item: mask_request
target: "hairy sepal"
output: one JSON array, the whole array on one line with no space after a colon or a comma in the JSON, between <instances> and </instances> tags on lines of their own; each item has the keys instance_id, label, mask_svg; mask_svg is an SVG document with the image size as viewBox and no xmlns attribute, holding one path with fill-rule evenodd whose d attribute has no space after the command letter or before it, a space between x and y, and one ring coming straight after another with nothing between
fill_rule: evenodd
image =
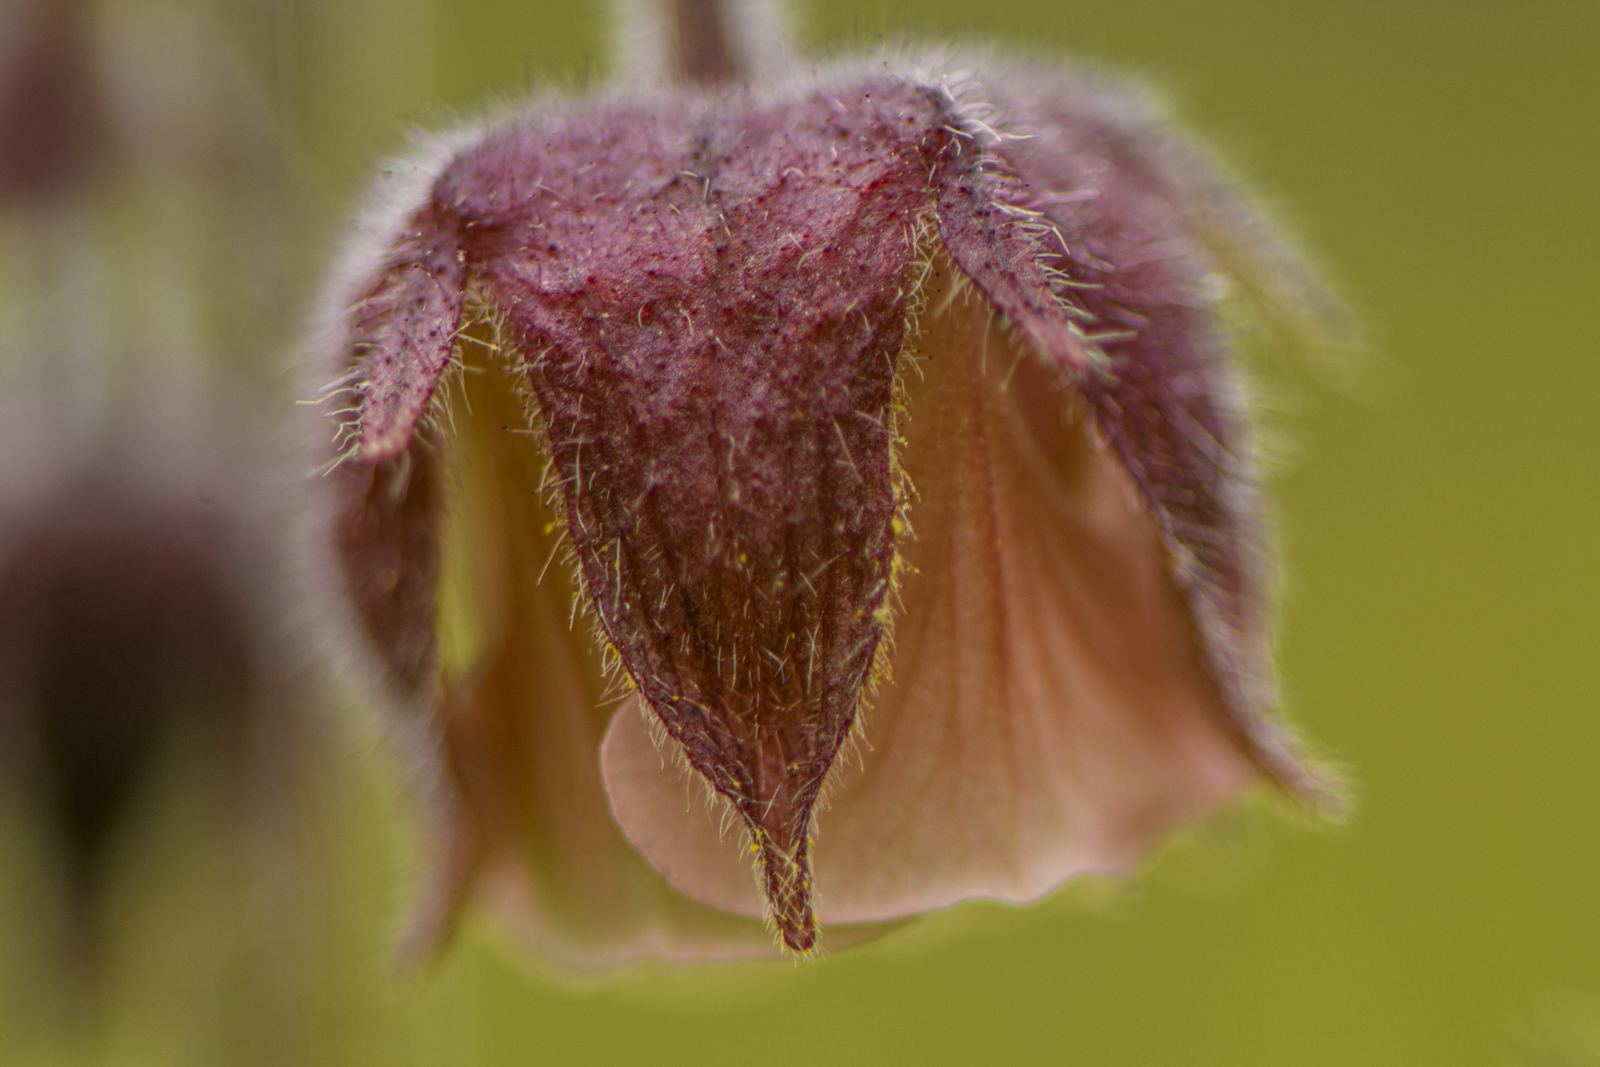
<instances>
[{"instance_id":1,"label":"hairy sepal","mask_svg":"<svg viewBox=\"0 0 1600 1067\"><path fill-rule=\"evenodd\" d=\"M990 142L1018 209L1032 213L1035 232L1048 232L1043 263L1074 305L1078 331L1098 372L1085 376L1073 345L1043 346L1040 354L1087 403L1100 435L1119 459L1156 520L1177 583L1188 605L1207 667L1215 680L1238 744L1274 782L1327 812L1342 805L1335 782L1303 757L1298 742L1277 717L1272 658L1272 546L1243 373L1220 312L1228 290L1282 289L1272 304L1319 315L1333 306L1296 257L1271 238L1272 228L1215 173L1207 156L1180 135L1140 90L1102 76L1037 68L1019 70L992 99L1015 135ZM1248 274L1268 270L1277 277L1265 283Z\"/></svg>"},{"instance_id":2,"label":"hairy sepal","mask_svg":"<svg viewBox=\"0 0 1600 1067\"><path fill-rule=\"evenodd\" d=\"M472 253L514 339L550 448L584 587L608 640L673 743L738 813L754 845L771 917L787 946L805 952L815 941L809 857L812 815L823 781L852 725L883 634L883 607L893 569L896 481L891 469L892 397L922 214L928 209L926 145L902 134L902 111L919 134L927 130L927 104L903 90L883 105L862 91L843 112L827 100L809 100L775 113L711 117L614 113L597 123L507 131L452 167L443 180L479 224ZM504 176L536 191L518 198Z\"/></svg>"},{"instance_id":3,"label":"hairy sepal","mask_svg":"<svg viewBox=\"0 0 1600 1067\"><path fill-rule=\"evenodd\" d=\"M362 293L351 317L349 350L360 368L355 387L360 399L354 446L360 459L370 464L388 460L407 450L419 420L424 417L455 349L466 289L466 258L460 246L459 217L443 205L431 204L416 213L380 268Z\"/></svg>"}]
</instances>

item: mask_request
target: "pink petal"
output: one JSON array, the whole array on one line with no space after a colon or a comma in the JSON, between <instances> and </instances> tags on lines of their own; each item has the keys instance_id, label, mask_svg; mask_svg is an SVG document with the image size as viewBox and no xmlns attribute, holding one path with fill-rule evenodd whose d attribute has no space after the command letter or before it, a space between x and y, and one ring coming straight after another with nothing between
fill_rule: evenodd
<instances>
[{"instance_id":1,"label":"pink petal","mask_svg":"<svg viewBox=\"0 0 1600 1067\"><path fill-rule=\"evenodd\" d=\"M819 819L815 884L824 922L863 922L903 916L977 896L1030 901L1081 872L1127 870L1161 830L1230 799L1255 774L1200 659L1194 633L1151 518L1113 454L1096 449L1081 414L1070 429L1058 424L1059 399L1048 371L989 324L987 305L968 297L930 325L922 341L921 380L910 376L905 464L919 489L898 615L893 680L867 711L859 761L846 756L832 784L832 807ZM740 885L736 838L717 843L713 818L690 803L676 769L649 769L645 728L632 708L614 718L602 754L613 809L628 836L675 887L719 907L755 913L758 904L747 874Z\"/></svg>"},{"instance_id":2,"label":"pink petal","mask_svg":"<svg viewBox=\"0 0 1600 1067\"><path fill-rule=\"evenodd\" d=\"M1015 68L991 98L1008 128L1024 136L996 145L1020 207L1037 209L1049 231L1047 263L1074 280L1071 296L1105 371L1080 378L1075 352L1043 349L1080 389L1102 437L1125 465L1155 520L1200 639L1201 653L1251 759L1286 791L1325 810L1339 810L1339 790L1324 770L1304 760L1300 741L1274 714L1277 701L1272 668L1271 549L1242 371L1218 310L1220 292L1233 288L1267 324L1327 339L1341 330L1336 306L1266 220L1226 181L1204 150L1182 135L1142 88L1117 79L1042 66Z\"/></svg>"}]
</instances>

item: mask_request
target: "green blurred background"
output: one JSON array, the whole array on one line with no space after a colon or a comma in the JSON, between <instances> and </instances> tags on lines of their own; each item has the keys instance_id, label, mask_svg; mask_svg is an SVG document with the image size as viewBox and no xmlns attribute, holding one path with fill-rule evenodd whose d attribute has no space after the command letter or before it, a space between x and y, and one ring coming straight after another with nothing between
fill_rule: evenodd
<instances>
[{"instance_id":1,"label":"green blurred background","mask_svg":"<svg viewBox=\"0 0 1600 1067\"><path fill-rule=\"evenodd\" d=\"M1359 803L1348 826L1317 827L1262 802L1173 844L1130 884L1074 886L1029 909L975 904L930 917L872 946L813 963L642 972L581 982L543 971L479 917L423 976L397 976L389 953L409 886L408 835L379 744L355 730L327 756L313 868L332 893L316 963L270 981L204 962L201 950L161 947L218 905L182 841L205 816L173 798L167 829L149 832L147 873L127 875L127 922L106 1027L92 1038L58 1041L21 1008L1 1016L0 1061L26 1063L612 1064L857 1064L1600 1065L1600 574L1596 562L1599 355L1594 338L1600 240L1600 4L1365 1L1300 6L1259 0L987 1L862 4L809 0L798 11L808 50L871 46L885 36L980 36L1036 52L1091 58L1146 76L1279 207L1355 309L1370 357L1354 376L1283 364L1275 370L1292 457L1276 479L1288 569L1281 662L1294 716L1351 774ZM403 147L406 124L437 125L536 83L580 88L607 73L607 9L574 0L265 0L216 8L292 132L331 247L375 158ZM28 976L0 974L16 1005ZM250 991L273 985L270 1013Z\"/></svg>"}]
</instances>

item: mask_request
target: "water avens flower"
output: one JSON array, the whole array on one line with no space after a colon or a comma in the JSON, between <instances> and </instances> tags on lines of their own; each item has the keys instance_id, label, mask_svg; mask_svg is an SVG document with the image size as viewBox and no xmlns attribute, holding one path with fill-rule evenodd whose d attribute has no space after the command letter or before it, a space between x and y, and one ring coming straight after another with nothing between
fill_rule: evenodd
<instances>
[{"instance_id":1,"label":"water avens flower","mask_svg":"<svg viewBox=\"0 0 1600 1067\"><path fill-rule=\"evenodd\" d=\"M732 49L681 48L678 81L535 104L441 140L386 179L387 195L333 288L327 360L335 367L339 560L355 611L416 728L441 806L463 799L448 884L511 879L547 931L601 898L624 911L639 899L605 875L615 835L598 800L665 882L701 905L769 920L789 950L811 951L819 923L880 924L976 895L1031 900L1078 873L1127 870L1162 830L1223 803L1261 776L1315 802L1331 796L1272 713L1268 550L1243 383L1218 308L1230 287L1297 310L1322 300L1303 268L1140 91L1103 76L983 54L884 55L740 83L751 66ZM647 922L649 950L688 954L697 935ZM727 14L716 4L677 3L678 27ZM713 811L694 801L683 775L710 787Z\"/></svg>"}]
</instances>

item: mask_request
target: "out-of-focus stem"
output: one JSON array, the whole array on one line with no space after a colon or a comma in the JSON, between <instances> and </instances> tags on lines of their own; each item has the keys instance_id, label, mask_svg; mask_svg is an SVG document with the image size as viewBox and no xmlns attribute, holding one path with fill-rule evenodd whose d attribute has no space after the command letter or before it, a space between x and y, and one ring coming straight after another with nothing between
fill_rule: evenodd
<instances>
[{"instance_id":1,"label":"out-of-focus stem","mask_svg":"<svg viewBox=\"0 0 1600 1067\"><path fill-rule=\"evenodd\" d=\"M22 0L0 14L0 198L55 195L75 186L91 170L104 133L87 41L87 13L82 3L66 0Z\"/></svg>"},{"instance_id":2,"label":"out-of-focus stem","mask_svg":"<svg viewBox=\"0 0 1600 1067\"><path fill-rule=\"evenodd\" d=\"M706 86L746 82L779 70L790 56L789 35L781 0L618 0L617 9L621 45L620 68L625 79L644 84L674 83Z\"/></svg>"},{"instance_id":3,"label":"out-of-focus stem","mask_svg":"<svg viewBox=\"0 0 1600 1067\"><path fill-rule=\"evenodd\" d=\"M664 0L670 13L670 71L676 80L707 84L748 76L748 71L738 69L738 57L732 52L725 15L726 0Z\"/></svg>"}]
</instances>

